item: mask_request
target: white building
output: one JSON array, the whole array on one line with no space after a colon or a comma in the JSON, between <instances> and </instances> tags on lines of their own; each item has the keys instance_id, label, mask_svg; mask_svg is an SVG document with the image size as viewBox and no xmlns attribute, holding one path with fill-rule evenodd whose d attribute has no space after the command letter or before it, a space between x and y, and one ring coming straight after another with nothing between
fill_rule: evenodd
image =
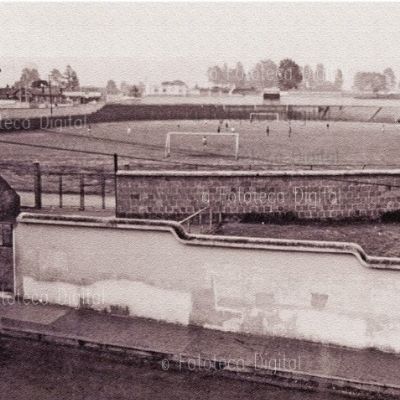
<instances>
[{"instance_id":1,"label":"white building","mask_svg":"<svg viewBox=\"0 0 400 400\"><path fill-rule=\"evenodd\" d=\"M166 81L161 83L161 85L147 85L145 92L146 96L188 96L188 86L184 82L179 80L173 81Z\"/></svg>"}]
</instances>

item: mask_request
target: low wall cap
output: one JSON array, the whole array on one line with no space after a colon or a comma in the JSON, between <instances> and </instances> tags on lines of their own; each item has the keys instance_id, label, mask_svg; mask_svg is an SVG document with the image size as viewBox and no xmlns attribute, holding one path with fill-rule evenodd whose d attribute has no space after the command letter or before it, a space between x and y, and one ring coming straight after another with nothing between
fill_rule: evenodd
<instances>
[{"instance_id":1,"label":"low wall cap","mask_svg":"<svg viewBox=\"0 0 400 400\"><path fill-rule=\"evenodd\" d=\"M385 175L392 176L400 175L400 169L355 169L353 170L277 170L279 171L253 170L201 170L192 171L194 170L119 170L116 175L121 176L194 176L203 177L212 176L222 176L230 177L228 176L269 177L296 176L302 177L313 176L331 177L329 176L352 176L356 175L369 176Z\"/></svg>"}]
</instances>

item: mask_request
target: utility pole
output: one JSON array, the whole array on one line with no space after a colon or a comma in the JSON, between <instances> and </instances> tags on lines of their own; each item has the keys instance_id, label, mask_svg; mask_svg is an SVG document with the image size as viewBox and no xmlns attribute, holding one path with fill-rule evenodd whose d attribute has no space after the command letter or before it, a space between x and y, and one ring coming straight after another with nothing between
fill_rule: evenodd
<instances>
[{"instance_id":1,"label":"utility pole","mask_svg":"<svg viewBox=\"0 0 400 400\"><path fill-rule=\"evenodd\" d=\"M51 77L49 74L48 78L49 88L50 107L50 112L52 118L53 115L52 98L51 81Z\"/></svg>"}]
</instances>

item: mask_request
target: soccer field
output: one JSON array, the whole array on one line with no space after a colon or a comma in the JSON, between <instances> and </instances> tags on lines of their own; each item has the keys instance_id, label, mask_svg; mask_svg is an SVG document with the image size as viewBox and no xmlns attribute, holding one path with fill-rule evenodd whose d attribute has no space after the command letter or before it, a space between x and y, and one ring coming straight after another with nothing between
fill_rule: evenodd
<instances>
[{"instance_id":1,"label":"soccer field","mask_svg":"<svg viewBox=\"0 0 400 400\"><path fill-rule=\"evenodd\" d=\"M239 159L235 160L235 142L233 137L213 135L207 136L205 141L202 135L194 136L174 135L171 140L171 157L165 158L165 140L168 132L217 132L219 120L169 121L138 121L100 124L92 125L90 131L86 128L74 128L70 127L48 131L38 131L3 134L0 137L0 165L3 176L19 188L24 186L25 175L31 173L31 167L34 160L40 162L44 170L55 172L61 171L68 172L113 171L113 154L118 153L120 167L139 168L225 168L280 169L372 168L400 166L400 125L393 124L314 121L253 121L225 121L221 126L221 132L231 132L232 128L240 135Z\"/></svg>"}]
</instances>

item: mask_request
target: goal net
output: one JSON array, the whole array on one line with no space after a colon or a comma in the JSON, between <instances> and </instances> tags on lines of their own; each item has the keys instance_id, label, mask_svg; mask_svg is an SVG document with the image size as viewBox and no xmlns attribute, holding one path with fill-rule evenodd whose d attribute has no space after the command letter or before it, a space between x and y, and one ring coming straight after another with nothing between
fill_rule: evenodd
<instances>
[{"instance_id":1,"label":"goal net","mask_svg":"<svg viewBox=\"0 0 400 400\"><path fill-rule=\"evenodd\" d=\"M254 112L250 113L250 122L255 121L262 121L266 120L271 121L279 121L279 113L271 112Z\"/></svg>"},{"instance_id":2,"label":"goal net","mask_svg":"<svg viewBox=\"0 0 400 400\"><path fill-rule=\"evenodd\" d=\"M208 137L229 137L233 138L234 142L234 154L236 161L239 156L239 133L235 132L168 132L166 137L165 148L165 157L170 157L171 153L171 137L187 136L185 137L192 136L200 136L199 146L206 148L209 144Z\"/></svg>"}]
</instances>

